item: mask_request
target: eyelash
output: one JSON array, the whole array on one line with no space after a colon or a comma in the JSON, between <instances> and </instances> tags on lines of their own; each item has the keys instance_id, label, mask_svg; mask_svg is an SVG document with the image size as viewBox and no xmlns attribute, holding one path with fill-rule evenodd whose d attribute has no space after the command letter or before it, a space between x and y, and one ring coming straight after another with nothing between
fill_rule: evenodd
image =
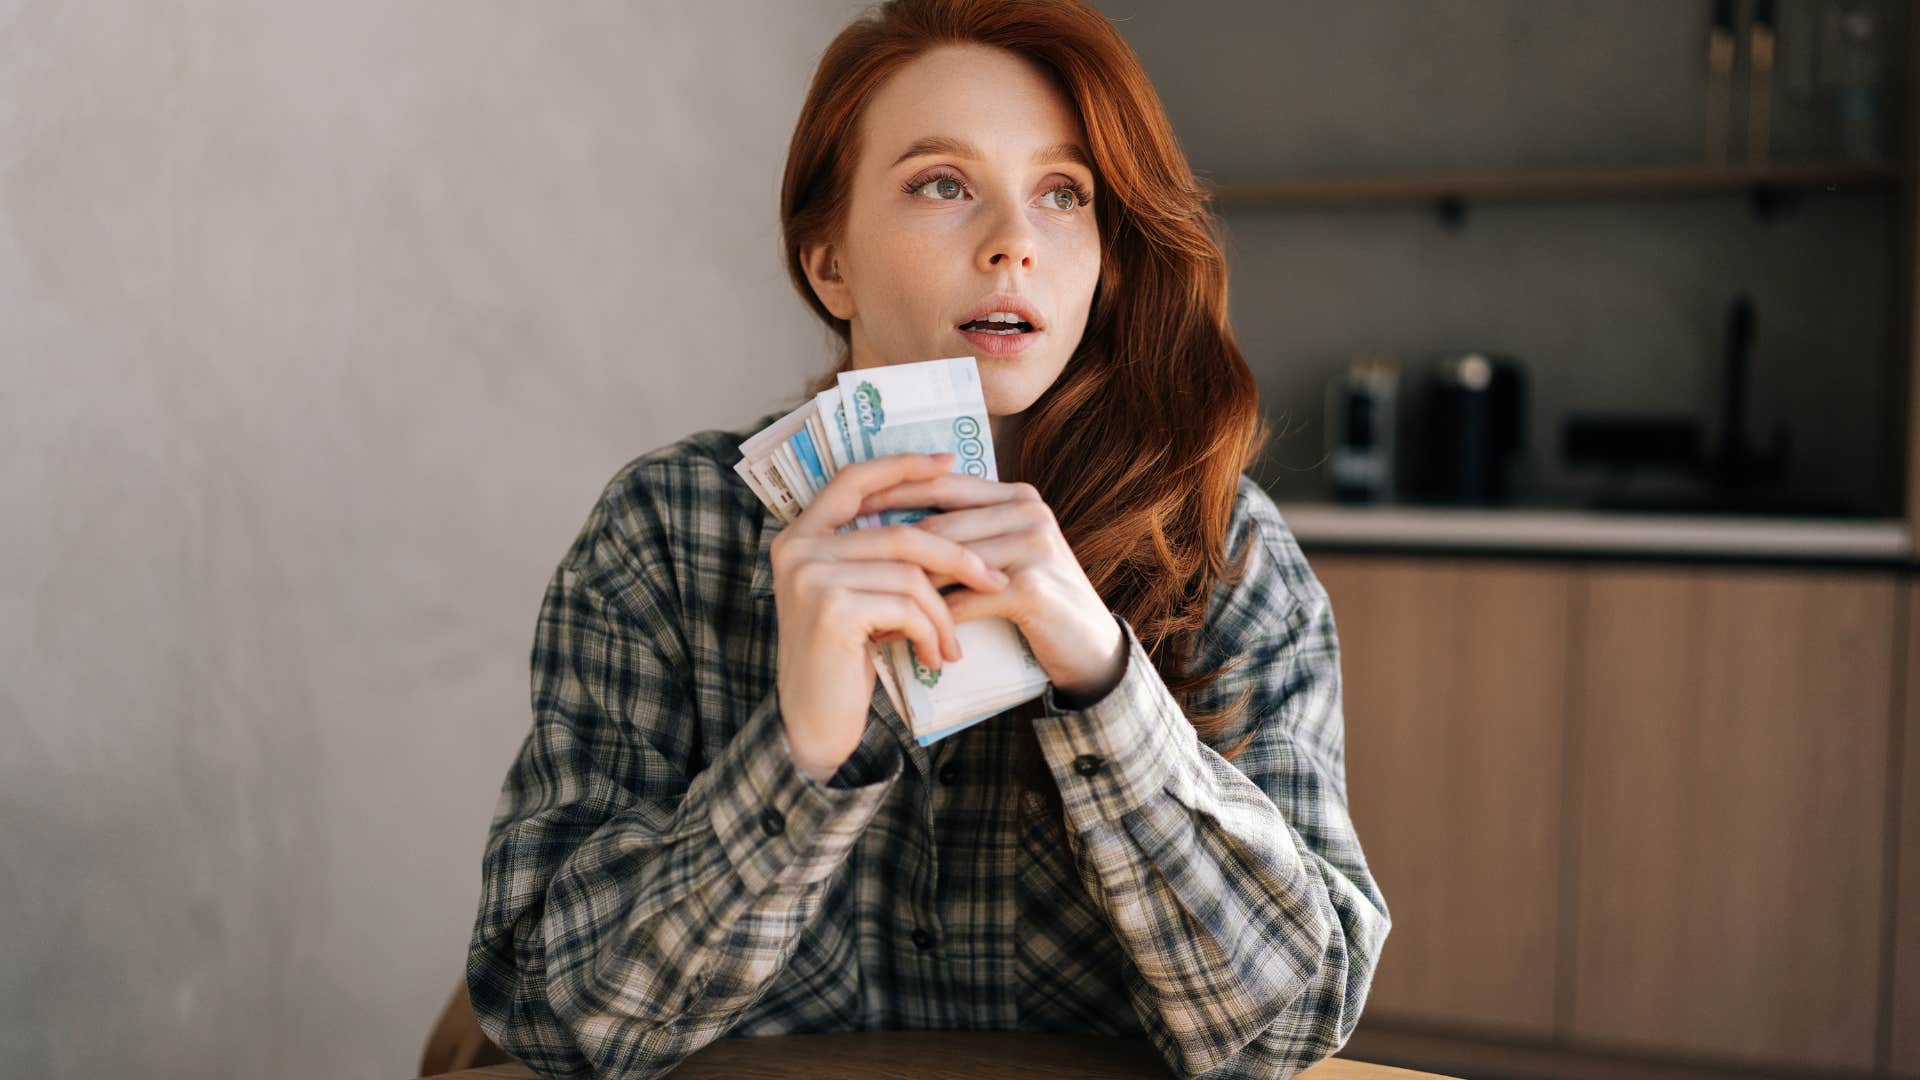
<instances>
[{"instance_id":1,"label":"eyelash","mask_svg":"<svg viewBox=\"0 0 1920 1080\"><path fill-rule=\"evenodd\" d=\"M903 193L911 195L933 182L942 179L952 179L966 189L971 191L964 179L949 170L941 169L934 169L917 175L902 186ZM1091 204L1093 197L1086 187L1075 180L1070 179L1049 189L1047 195L1065 188L1075 195L1077 202L1075 209L1082 209ZM958 201L956 200L935 200L939 201Z\"/></svg>"}]
</instances>

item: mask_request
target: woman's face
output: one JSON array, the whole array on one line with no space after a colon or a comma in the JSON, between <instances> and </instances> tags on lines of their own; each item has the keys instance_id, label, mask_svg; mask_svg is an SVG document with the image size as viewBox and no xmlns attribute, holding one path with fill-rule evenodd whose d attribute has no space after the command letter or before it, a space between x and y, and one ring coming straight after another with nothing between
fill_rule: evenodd
<instances>
[{"instance_id":1,"label":"woman's face","mask_svg":"<svg viewBox=\"0 0 1920 1080\"><path fill-rule=\"evenodd\" d=\"M989 415L1022 413L1054 382L1082 338L1100 268L1099 234L1089 197L1098 197L1084 129L1074 104L1037 65L1005 50L977 45L951 45L930 50L883 82L863 114L848 217L842 242L808 249L802 263L827 309L849 322L853 366L863 368L966 355L976 356ZM1030 310L1034 331L1013 336L970 335L958 328L978 315L1011 306L994 298L1015 297Z\"/></svg>"}]
</instances>

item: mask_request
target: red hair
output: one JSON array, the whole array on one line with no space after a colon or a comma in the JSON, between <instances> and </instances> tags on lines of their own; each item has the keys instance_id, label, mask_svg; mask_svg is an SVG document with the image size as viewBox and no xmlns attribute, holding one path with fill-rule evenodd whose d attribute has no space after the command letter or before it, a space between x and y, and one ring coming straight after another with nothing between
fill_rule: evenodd
<instances>
[{"instance_id":1,"label":"red hair","mask_svg":"<svg viewBox=\"0 0 1920 1080\"><path fill-rule=\"evenodd\" d=\"M1228 328L1226 267L1218 228L1141 63L1106 16L1079 0L890 0L845 28L823 53L792 138L780 197L788 271L804 299L847 347L851 328L815 295L801 263L806 246L838 240L845 222L861 114L882 82L933 46L976 43L1006 49L1040 66L1077 106L1090 144L1099 195L1093 202L1101 243L1100 272L1083 337L1061 374L1027 411L1020 446L1013 448L1020 476L1039 490L1096 590L1133 627L1170 691L1185 701L1237 663L1203 673L1188 670L1216 580L1239 580L1247 549L1228 567L1224 548L1240 475L1268 439L1253 377ZM1238 724L1245 696L1214 713L1189 716L1199 736L1215 743ZM844 347L835 367L813 383L808 393L829 388L853 360ZM1252 731L1224 754L1235 757Z\"/></svg>"}]
</instances>

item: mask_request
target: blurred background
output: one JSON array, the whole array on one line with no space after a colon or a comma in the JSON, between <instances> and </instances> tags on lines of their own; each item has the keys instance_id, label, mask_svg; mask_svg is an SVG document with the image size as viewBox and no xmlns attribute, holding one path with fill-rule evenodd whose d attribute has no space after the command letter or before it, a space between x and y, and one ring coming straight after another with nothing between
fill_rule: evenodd
<instances>
[{"instance_id":1,"label":"blurred background","mask_svg":"<svg viewBox=\"0 0 1920 1080\"><path fill-rule=\"evenodd\" d=\"M1145 64L1225 226L1234 327L1278 437L1256 467L1333 597L1342 639L1352 810L1396 920L1351 1056L1486 1077L1920 1077L1920 423L1916 383L1916 23L1906 0L1475 0L1439 5L1382 0L1101 0ZM739 426L797 394L832 354L782 270L776 199L787 140L820 49L865 3L170 0L0 0L0 950L0 1075L412 1077L427 1033L461 977L489 812L528 722L527 658L542 587L608 477L630 458L702 428Z\"/></svg>"}]
</instances>

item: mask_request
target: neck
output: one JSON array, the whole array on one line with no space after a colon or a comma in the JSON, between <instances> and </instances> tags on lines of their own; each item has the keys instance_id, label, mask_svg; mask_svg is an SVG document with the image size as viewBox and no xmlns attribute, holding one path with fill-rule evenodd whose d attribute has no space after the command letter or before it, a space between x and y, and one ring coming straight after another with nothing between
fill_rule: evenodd
<instances>
[{"instance_id":1,"label":"neck","mask_svg":"<svg viewBox=\"0 0 1920 1080\"><path fill-rule=\"evenodd\" d=\"M1024 420L1024 412L1004 415L990 415L989 419L999 482L1009 483L1018 482L1023 478L1018 474L1019 447Z\"/></svg>"}]
</instances>

